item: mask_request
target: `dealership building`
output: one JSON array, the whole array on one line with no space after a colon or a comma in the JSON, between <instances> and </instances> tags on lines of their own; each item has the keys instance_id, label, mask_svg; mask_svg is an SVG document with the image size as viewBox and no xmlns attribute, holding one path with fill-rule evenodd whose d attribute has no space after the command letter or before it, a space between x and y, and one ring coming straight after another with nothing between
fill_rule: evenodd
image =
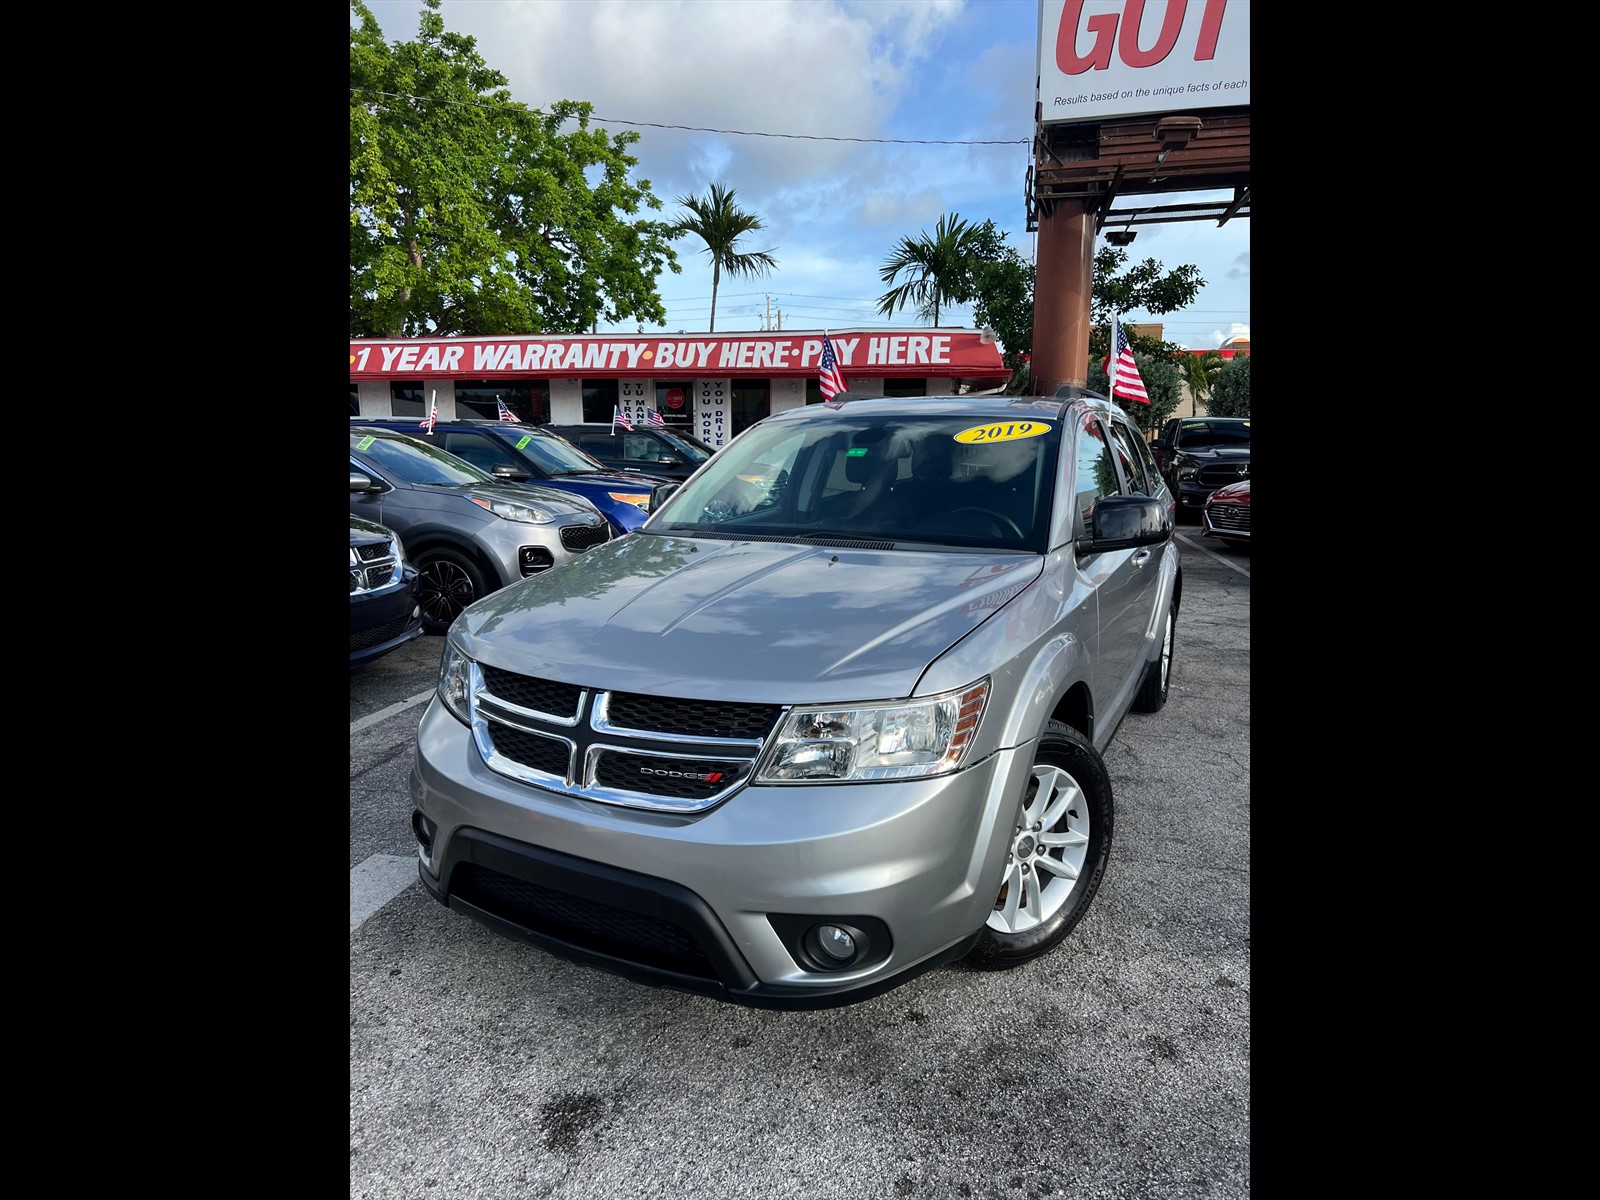
<instances>
[{"instance_id":1,"label":"dealership building","mask_svg":"<svg viewBox=\"0 0 1600 1200\"><path fill-rule=\"evenodd\" d=\"M638 423L656 409L667 425L719 447L765 415L822 401L818 379L824 332L817 330L694 335L620 335L402 338L353 338L350 342L350 415L423 418L436 402L440 419L497 418L500 400L524 423L610 423L618 408ZM946 394L1002 388L1010 377L991 333L955 327L902 331L844 329L827 331L850 391L889 397Z\"/></svg>"}]
</instances>

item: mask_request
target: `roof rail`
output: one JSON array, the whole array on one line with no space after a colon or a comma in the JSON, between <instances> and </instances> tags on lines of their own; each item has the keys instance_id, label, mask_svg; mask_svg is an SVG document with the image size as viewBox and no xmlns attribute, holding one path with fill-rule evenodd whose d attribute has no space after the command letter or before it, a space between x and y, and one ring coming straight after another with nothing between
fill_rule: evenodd
<instances>
[{"instance_id":1,"label":"roof rail","mask_svg":"<svg viewBox=\"0 0 1600 1200\"><path fill-rule=\"evenodd\" d=\"M871 395L850 391L843 391L822 402L826 408L838 408L849 402L876 399L880 399L884 397Z\"/></svg>"},{"instance_id":2,"label":"roof rail","mask_svg":"<svg viewBox=\"0 0 1600 1200\"><path fill-rule=\"evenodd\" d=\"M1059 399L1091 399L1111 402L1111 397L1079 385L1065 385L1058 387L1055 396Z\"/></svg>"}]
</instances>

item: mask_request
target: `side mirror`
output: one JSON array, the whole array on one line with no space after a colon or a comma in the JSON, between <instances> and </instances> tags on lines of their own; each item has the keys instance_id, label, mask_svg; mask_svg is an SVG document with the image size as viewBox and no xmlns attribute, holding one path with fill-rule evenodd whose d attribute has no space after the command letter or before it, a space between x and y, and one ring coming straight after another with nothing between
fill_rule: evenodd
<instances>
[{"instance_id":1,"label":"side mirror","mask_svg":"<svg viewBox=\"0 0 1600 1200\"><path fill-rule=\"evenodd\" d=\"M674 467L682 465L682 461L678 456L665 454L658 457L657 462L661 466Z\"/></svg>"},{"instance_id":2,"label":"side mirror","mask_svg":"<svg viewBox=\"0 0 1600 1200\"><path fill-rule=\"evenodd\" d=\"M494 466L491 470L491 475L496 478L520 482L525 481L529 478L528 473L508 464L501 463Z\"/></svg>"},{"instance_id":3,"label":"side mirror","mask_svg":"<svg viewBox=\"0 0 1600 1200\"><path fill-rule=\"evenodd\" d=\"M351 471L349 475L351 493L367 492L375 489L374 481L370 477L363 473Z\"/></svg>"},{"instance_id":4,"label":"side mirror","mask_svg":"<svg viewBox=\"0 0 1600 1200\"><path fill-rule=\"evenodd\" d=\"M1165 543L1172 537L1173 529L1166 506L1158 498L1142 496L1108 496L1096 503L1092 512L1094 535L1086 535L1075 540L1075 550L1080 555L1086 556L1112 551Z\"/></svg>"},{"instance_id":5,"label":"side mirror","mask_svg":"<svg viewBox=\"0 0 1600 1200\"><path fill-rule=\"evenodd\" d=\"M650 509L652 514L659 510L662 504L682 486L679 482L657 484L651 492Z\"/></svg>"}]
</instances>

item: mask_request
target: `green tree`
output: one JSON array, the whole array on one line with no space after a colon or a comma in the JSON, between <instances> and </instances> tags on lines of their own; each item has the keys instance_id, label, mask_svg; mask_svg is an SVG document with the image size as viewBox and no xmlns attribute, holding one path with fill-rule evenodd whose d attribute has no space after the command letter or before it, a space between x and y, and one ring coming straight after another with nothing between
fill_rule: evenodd
<instances>
[{"instance_id":1,"label":"green tree","mask_svg":"<svg viewBox=\"0 0 1600 1200\"><path fill-rule=\"evenodd\" d=\"M974 243L969 288L975 324L995 330L1004 365L1013 372L1005 391L1013 394L1020 393L1028 382L1033 325L1033 308L1036 268L1009 245L991 220L985 220Z\"/></svg>"},{"instance_id":2,"label":"green tree","mask_svg":"<svg viewBox=\"0 0 1600 1200\"><path fill-rule=\"evenodd\" d=\"M878 311L889 317L909 304L915 306L918 317L937 327L941 308L971 300L976 254L988 248L993 229L992 221L976 227L953 213L940 217L932 237L925 232L915 238L905 236L880 268L880 279L886 284L894 284L904 272L905 278L878 299Z\"/></svg>"},{"instance_id":3,"label":"green tree","mask_svg":"<svg viewBox=\"0 0 1600 1200\"><path fill-rule=\"evenodd\" d=\"M386 43L376 20L361 0L350 0L360 24L350 29L350 307L352 336L585 332L601 318L661 324L666 317L655 283L661 269L679 272L670 224L637 215L662 206L647 181L629 178L637 159L627 152L640 135L588 128L593 106L563 99L546 114L510 100L506 77L486 64L471 36L445 32L437 0L424 0L416 41ZM561 127L575 118L577 129L562 134Z\"/></svg>"},{"instance_id":4,"label":"green tree","mask_svg":"<svg viewBox=\"0 0 1600 1200\"><path fill-rule=\"evenodd\" d=\"M1181 401L1182 374L1170 354L1134 351L1134 359L1150 400L1148 405L1119 394L1113 398L1146 434L1159 430L1166 420L1175 413ZM1111 397L1110 381L1104 367L1104 356L1090 359L1086 375L1085 387Z\"/></svg>"},{"instance_id":5,"label":"green tree","mask_svg":"<svg viewBox=\"0 0 1600 1200\"><path fill-rule=\"evenodd\" d=\"M1197 413L1199 405L1206 403L1215 377L1227 360L1216 350L1199 353L1180 353L1178 360L1180 370L1191 397L1191 415Z\"/></svg>"},{"instance_id":6,"label":"green tree","mask_svg":"<svg viewBox=\"0 0 1600 1200\"><path fill-rule=\"evenodd\" d=\"M777 262L770 252L741 253L737 249L738 239L748 233L763 229L766 225L758 217L739 208L734 202L735 192L713 182L706 197L682 196L676 201L693 215L678 221L673 235L693 234L701 239L713 267L713 288L709 330L714 333L716 304L721 274L725 271L733 278L765 275L777 266Z\"/></svg>"},{"instance_id":7,"label":"green tree","mask_svg":"<svg viewBox=\"0 0 1600 1200\"><path fill-rule=\"evenodd\" d=\"M1236 353L1218 373L1213 384L1208 410L1211 415L1230 417L1250 417L1250 356L1245 353Z\"/></svg>"}]
</instances>

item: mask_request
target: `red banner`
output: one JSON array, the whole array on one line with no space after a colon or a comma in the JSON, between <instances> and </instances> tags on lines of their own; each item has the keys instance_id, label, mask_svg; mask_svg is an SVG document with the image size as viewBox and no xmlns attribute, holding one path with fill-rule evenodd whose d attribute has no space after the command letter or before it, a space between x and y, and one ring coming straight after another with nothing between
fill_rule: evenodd
<instances>
[{"instance_id":1,"label":"red banner","mask_svg":"<svg viewBox=\"0 0 1600 1200\"><path fill-rule=\"evenodd\" d=\"M350 339L350 377L351 381L402 378L486 379L543 376L661 377L678 375L705 378L755 374L768 377L816 376L822 348L820 333L774 334L761 333L726 336L619 335L584 337ZM845 376L907 376L1006 379L1009 374L994 343L977 332L929 330L909 333L843 331L829 334Z\"/></svg>"}]
</instances>

